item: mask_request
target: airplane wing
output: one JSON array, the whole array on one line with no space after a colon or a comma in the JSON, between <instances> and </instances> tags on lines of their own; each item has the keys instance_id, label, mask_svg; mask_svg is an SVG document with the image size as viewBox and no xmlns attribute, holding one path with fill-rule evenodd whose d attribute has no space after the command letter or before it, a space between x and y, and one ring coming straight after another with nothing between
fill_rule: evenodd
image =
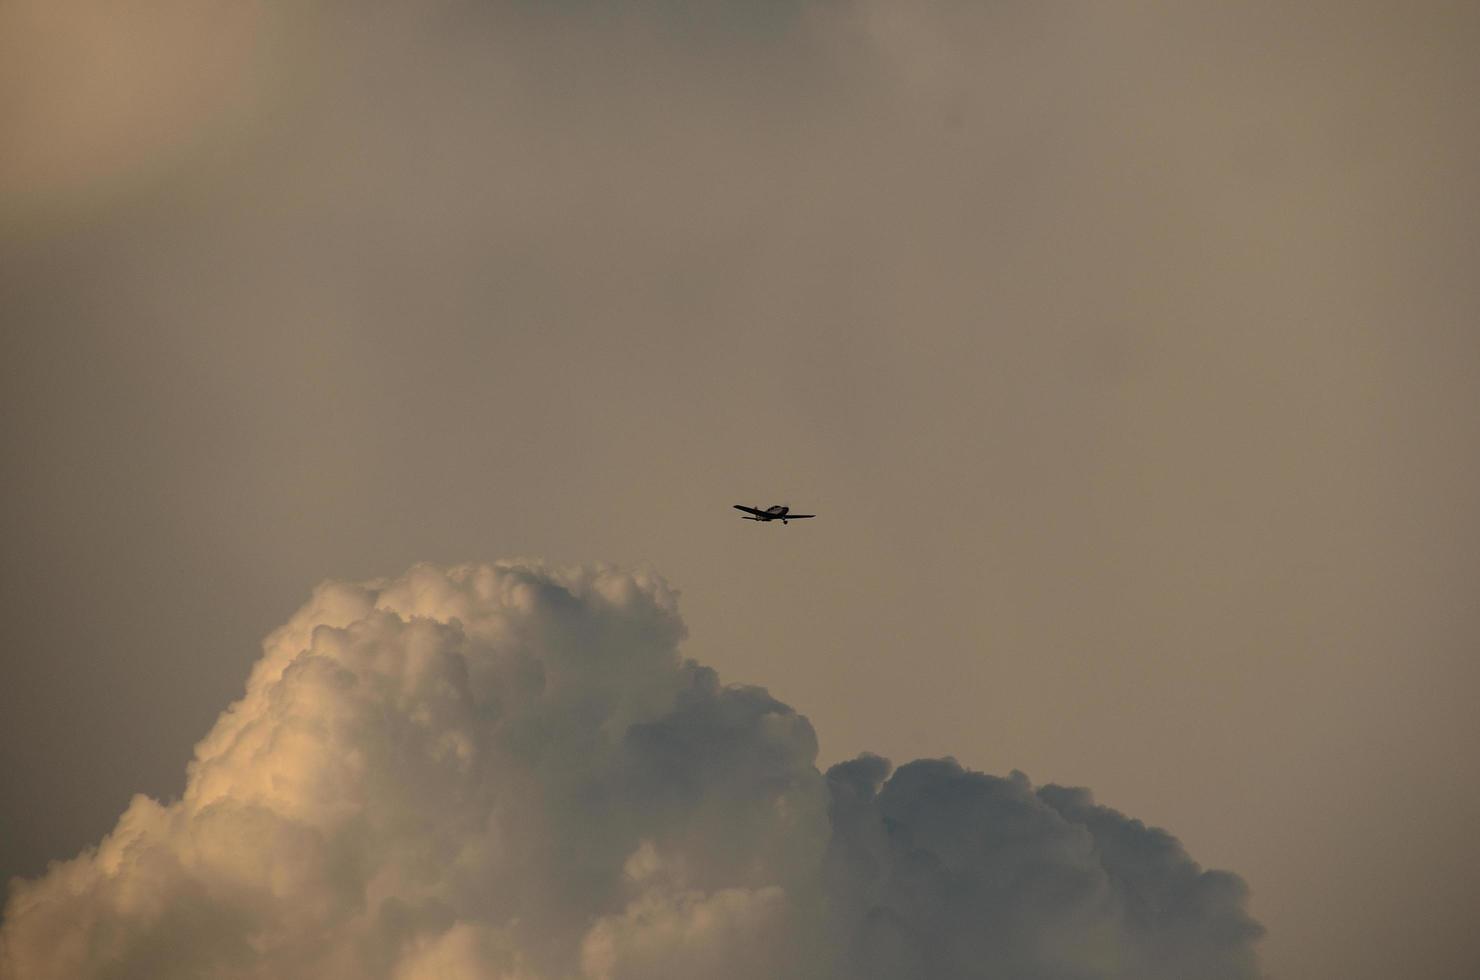
<instances>
[{"instance_id":1,"label":"airplane wing","mask_svg":"<svg viewBox=\"0 0 1480 980\"><path fill-rule=\"evenodd\" d=\"M743 505L733 505L734 509L740 510L756 516L756 519L766 519L770 517L767 513L756 508L750 507Z\"/></svg>"},{"instance_id":2,"label":"airplane wing","mask_svg":"<svg viewBox=\"0 0 1480 980\"><path fill-rule=\"evenodd\" d=\"M790 520L810 518L817 516L812 514L789 514L785 515L785 520Z\"/></svg>"}]
</instances>

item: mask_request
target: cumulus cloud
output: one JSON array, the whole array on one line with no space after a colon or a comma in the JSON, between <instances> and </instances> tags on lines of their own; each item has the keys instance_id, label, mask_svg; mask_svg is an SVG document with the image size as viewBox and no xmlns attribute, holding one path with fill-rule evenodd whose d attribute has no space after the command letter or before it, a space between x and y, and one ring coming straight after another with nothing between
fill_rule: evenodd
<instances>
[{"instance_id":1,"label":"cumulus cloud","mask_svg":"<svg viewBox=\"0 0 1480 980\"><path fill-rule=\"evenodd\" d=\"M714 671L679 655L684 631L672 590L653 573L504 561L447 568L419 565L395 580L323 584L293 618L269 637L242 696L198 745L182 798L166 805L138 795L100 845L30 881L12 882L0 940L0 973L10 978L179 977L590 978L1093 978L1253 978L1257 925L1246 915L1244 885L1232 874L1201 870L1170 836L1091 802L1088 792L969 772L950 760L918 760L897 769L868 754L820 773L811 724L761 688L723 685Z\"/></svg>"}]
</instances>

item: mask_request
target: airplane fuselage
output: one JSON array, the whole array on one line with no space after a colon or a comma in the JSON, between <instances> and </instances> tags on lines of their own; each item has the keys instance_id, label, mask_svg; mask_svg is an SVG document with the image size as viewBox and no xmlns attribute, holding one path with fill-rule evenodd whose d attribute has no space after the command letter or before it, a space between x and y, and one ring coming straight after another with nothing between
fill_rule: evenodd
<instances>
[{"instance_id":1,"label":"airplane fuselage","mask_svg":"<svg viewBox=\"0 0 1480 980\"><path fill-rule=\"evenodd\" d=\"M743 519L765 522L780 520L783 524L787 524L791 519L800 519L813 517L816 515L806 514L792 514L787 505L774 505L763 510L745 505L734 505L734 509L744 511L748 516Z\"/></svg>"}]
</instances>

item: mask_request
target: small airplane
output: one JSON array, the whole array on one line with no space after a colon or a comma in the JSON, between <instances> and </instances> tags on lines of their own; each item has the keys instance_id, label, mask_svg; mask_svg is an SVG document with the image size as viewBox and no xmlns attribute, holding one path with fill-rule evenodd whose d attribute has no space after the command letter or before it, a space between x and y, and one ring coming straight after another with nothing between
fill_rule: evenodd
<instances>
[{"instance_id":1,"label":"small airplane","mask_svg":"<svg viewBox=\"0 0 1480 980\"><path fill-rule=\"evenodd\" d=\"M748 516L742 519L764 522L779 520L785 525L792 519L803 519L815 517L815 514L797 514L791 513L787 505L774 505L764 510L752 507L736 504L733 508L754 516Z\"/></svg>"}]
</instances>

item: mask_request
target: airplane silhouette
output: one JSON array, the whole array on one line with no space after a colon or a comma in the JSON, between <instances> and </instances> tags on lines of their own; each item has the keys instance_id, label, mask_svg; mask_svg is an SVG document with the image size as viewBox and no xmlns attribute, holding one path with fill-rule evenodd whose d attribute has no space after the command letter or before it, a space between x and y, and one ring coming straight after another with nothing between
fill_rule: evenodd
<instances>
[{"instance_id":1,"label":"airplane silhouette","mask_svg":"<svg viewBox=\"0 0 1480 980\"><path fill-rule=\"evenodd\" d=\"M742 519L764 522L779 520L785 525L792 519L802 519L815 517L815 514L792 514L787 505L774 505L764 510L752 507L736 504L733 508L754 516L748 516Z\"/></svg>"}]
</instances>

